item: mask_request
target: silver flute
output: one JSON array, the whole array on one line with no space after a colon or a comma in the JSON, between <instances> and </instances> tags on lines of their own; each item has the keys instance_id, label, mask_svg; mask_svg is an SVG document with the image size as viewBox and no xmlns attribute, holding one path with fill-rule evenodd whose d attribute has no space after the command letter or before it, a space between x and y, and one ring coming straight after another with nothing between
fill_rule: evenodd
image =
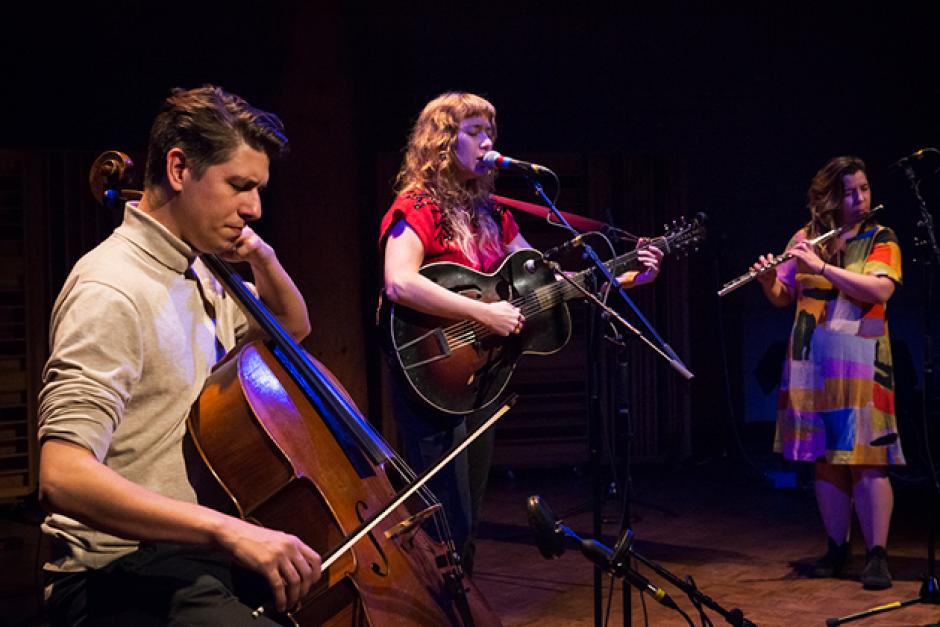
<instances>
[{"instance_id":1,"label":"silver flute","mask_svg":"<svg viewBox=\"0 0 940 627\"><path fill-rule=\"evenodd\" d=\"M775 257L768 263L757 270L752 269L738 277L726 283L717 293L720 298L755 279L771 269L792 258L792 254L784 253ZM883 205L879 204L864 215L860 219L833 229L814 238L805 241L813 246L817 246L843 234L859 223L867 221L878 212L884 209Z\"/></svg>"}]
</instances>

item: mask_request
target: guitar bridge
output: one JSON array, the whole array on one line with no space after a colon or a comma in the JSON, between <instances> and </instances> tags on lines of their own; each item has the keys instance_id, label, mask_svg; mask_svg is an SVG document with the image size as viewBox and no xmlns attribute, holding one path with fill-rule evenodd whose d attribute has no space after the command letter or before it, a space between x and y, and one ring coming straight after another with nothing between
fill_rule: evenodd
<instances>
[{"instance_id":1,"label":"guitar bridge","mask_svg":"<svg viewBox=\"0 0 940 627\"><path fill-rule=\"evenodd\" d=\"M449 356L451 352L451 349L442 329L438 328L434 330L434 338L437 342L438 346L442 356Z\"/></svg>"}]
</instances>

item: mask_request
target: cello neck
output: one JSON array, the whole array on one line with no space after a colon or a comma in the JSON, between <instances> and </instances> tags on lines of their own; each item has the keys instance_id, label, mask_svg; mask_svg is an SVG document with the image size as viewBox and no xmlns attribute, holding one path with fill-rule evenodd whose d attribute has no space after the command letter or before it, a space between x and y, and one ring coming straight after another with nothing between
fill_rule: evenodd
<instances>
[{"instance_id":1,"label":"cello neck","mask_svg":"<svg viewBox=\"0 0 940 627\"><path fill-rule=\"evenodd\" d=\"M367 455L372 466L379 465L393 458L394 454L368 421L322 369L313 363L302 348L289 334L266 307L245 284L236 271L227 263L215 255L201 254L202 260L223 285L227 291L242 307L248 316L256 322L270 340L273 350L293 379L312 403L321 413L334 435L350 456L351 461L363 472L369 472L370 467L362 460L357 460L352 453L356 450L361 451Z\"/></svg>"}]
</instances>

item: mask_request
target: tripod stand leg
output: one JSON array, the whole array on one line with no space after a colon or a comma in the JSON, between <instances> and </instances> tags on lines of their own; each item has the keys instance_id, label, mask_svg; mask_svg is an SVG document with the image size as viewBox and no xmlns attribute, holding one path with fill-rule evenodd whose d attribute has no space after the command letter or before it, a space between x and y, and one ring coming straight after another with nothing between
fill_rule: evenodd
<instances>
[{"instance_id":1,"label":"tripod stand leg","mask_svg":"<svg viewBox=\"0 0 940 627\"><path fill-rule=\"evenodd\" d=\"M882 613L905 607L920 602L922 598L918 597L913 599L881 605L856 613L837 618L827 618L826 623L827 627L832 627Z\"/></svg>"},{"instance_id":2,"label":"tripod stand leg","mask_svg":"<svg viewBox=\"0 0 940 627\"><path fill-rule=\"evenodd\" d=\"M920 599L924 600L925 603L940 604L940 589L936 578L932 574L932 570L925 578L920 590Z\"/></svg>"},{"instance_id":3,"label":"tripod stand leg","mask_svg":"<svg viewBox=\"0 0 940 627\"><path fill-rule=\"evenodd\" d=\"M936 578L931 575L926 575L920 591L920 596L910 599L904 601L894 602L871 608L860 612L837 618L830 618L826 620L827 627L832 627L857 620L865 618L878 614L902 608L911 605L919 603L936 604L940 603L940 594Z\"/></svg>"}]
</instances>

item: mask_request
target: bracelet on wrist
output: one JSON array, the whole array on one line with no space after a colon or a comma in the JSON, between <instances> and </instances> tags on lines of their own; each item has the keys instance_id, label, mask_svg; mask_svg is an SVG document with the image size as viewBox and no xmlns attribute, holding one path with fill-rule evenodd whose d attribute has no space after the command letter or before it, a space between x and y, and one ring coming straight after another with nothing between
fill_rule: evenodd
<instances>
[{"instance_id":1,"label":"bracelet on wrist","mask_svg":"<svg viewBox=\"0 0 940 627\"><path fill-rule=\"evenodd\" d=\"M828 264L824 260L824 262L820 269L818 273L821 276L825 276L824 273L824 271Z\"/></svg>"}]
</instances>

